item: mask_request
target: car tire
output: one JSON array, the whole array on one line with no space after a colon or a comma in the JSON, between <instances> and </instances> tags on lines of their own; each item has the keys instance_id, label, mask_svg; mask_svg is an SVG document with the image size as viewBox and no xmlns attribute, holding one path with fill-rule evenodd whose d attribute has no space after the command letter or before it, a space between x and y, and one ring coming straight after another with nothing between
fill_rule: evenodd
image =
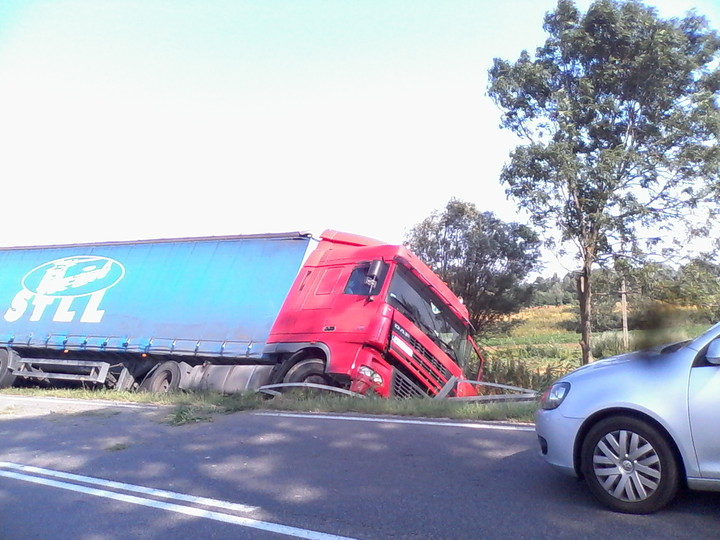
<instances>
[{"instance_id":1,"label":"car tire","mask_svg":"<svg viewBox=\"0 0 720 540\"><path fill-rule=\"evenodd\" d=\"M680 477L678 462L674 452L665 435L647 422L628 416L614 416L602 420L592 427L583 441L581 453L581 469L589 489L599 501L615 511L636 514L652 513L662 508L672 500L679 489Z\"/></svg>"}]
</instances>

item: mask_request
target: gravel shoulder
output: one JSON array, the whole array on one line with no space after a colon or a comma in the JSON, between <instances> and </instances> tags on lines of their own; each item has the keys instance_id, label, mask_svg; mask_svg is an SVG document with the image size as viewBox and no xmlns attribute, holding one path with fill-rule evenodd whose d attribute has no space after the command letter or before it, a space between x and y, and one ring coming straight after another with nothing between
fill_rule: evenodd
<instances>
[{"instance_id":1,"label":"gravel shoulder","mask_svg":"<svg viewBox=\"0 0 720 540\"><path fill-rule=\"evenodd\" d=\"M14 419L22 417L34 417L57 414L56 415L100 412L127 411L156 411L162 408L156 405L127 403L102 400L81 400L52 397L32 397L0 394L0 421L7 419Z\"/></svg>"}]
</instances>

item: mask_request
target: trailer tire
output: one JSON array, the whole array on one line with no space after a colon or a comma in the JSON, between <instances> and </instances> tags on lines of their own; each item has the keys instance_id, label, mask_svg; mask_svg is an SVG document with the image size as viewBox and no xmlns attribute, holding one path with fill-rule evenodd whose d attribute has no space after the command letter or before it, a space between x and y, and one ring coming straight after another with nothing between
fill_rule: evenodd
<instances>
[{"instance_id":1,"label":"trailer tire","mask_svg":"<svg viewBox=\"0 0 720 540\"><path fill-rule=\"evenodd\" d=\"M9 366L10 360L10 355L8 349L0 349L0 388L5 388L9 387L13 385L16 378L16 376L12 374L12 370Z\"/></svg>"},{"instance_id":2,"label":"trailer tire","mask_svg":"<svg viewBox=\"0 0 720 540\"><path fill-rule=\"evenodd\" d=\"M177 390L179 388L182 376L182 371L180 365L174 361L166 361L158 366L141 384L141 389L150 392L165 393Z\"/></svg>"},{"instance_id":3,"label":"trailer tire","mask_svg":"<svg viewBox=\"0 0 720 540\"><path fill-rule=\"evenodd\" d=\"M283 382L288 383L310 383L327 385L329 381L325 373L325 366L324 361L318 358L309 358L300 361L291 367L283 378Z\"/></svg>"}]
</instances>

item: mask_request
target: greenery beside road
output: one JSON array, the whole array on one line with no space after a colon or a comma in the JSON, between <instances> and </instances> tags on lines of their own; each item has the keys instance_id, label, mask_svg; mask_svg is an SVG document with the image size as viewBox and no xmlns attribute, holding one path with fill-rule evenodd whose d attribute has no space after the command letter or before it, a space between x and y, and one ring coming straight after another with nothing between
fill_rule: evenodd
<instances>
[{"instance_id":1,"label":"greenery beside road","mask_svg":"<svg viewBox=\"0 0 720 540\"><path fill-rule=\"evenodd\" d=\"M569 330L577 316L577 307L569 304L557 306L540 306L523 310L519 313L508 318L506 329L481 341L487 356L483 379L488 382L497 382L540 391L560 376L580 366L582 361L582 354L579 343L580 334ZM638 329L629 331L629 346L625 347L621 331L608 331L597 333L593 342L593 356L599 359L635 350L697 337L709 327L710 323L696 323L691 316L681 316L682 310L676 310L676 317L671 317L665 327L642 330Z\"/></svg>"},{"instance_id":2,"label":"greenery beside road","mask_svg":"<svg viewBox=\"0 0 720 540\"><path fill-rule=\"evenodd\" d=\"M473 403L450 400L415 399L391 400L376 398L360 398L299 392L268 399L261 395L252 393L225 395L214 393L177 392L164 394L140 392L119 392L110 390L15 388L2 389L2 394L28 396L52 397L152 404L167 406L166 422L173 425L210 421L217 415L253 410L261 410L342 414L347 413L374 415L406 416L474 421L494 421L531 422L536 408L536 402L508 403Z\"/></svg>"}]
</instances>

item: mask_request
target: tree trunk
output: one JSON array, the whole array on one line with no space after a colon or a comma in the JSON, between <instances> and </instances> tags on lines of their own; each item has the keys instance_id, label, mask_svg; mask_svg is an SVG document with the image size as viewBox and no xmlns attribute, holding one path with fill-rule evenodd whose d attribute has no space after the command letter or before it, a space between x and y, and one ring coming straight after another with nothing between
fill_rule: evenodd
<instances>
[{"instance_id":1,"label":"tree trunk","mask_svg":"<svg viewBox=\"0 0 720 540\"><path fill-rule=\"evenodd\" d=\"M591 264L584 263L582 272L577 279L577 285L580 313L581 340L580 343L582 355L582 365L586 365L592 361L591 342L591 292L590 269Z\"/></svg>"}]
</instances>

